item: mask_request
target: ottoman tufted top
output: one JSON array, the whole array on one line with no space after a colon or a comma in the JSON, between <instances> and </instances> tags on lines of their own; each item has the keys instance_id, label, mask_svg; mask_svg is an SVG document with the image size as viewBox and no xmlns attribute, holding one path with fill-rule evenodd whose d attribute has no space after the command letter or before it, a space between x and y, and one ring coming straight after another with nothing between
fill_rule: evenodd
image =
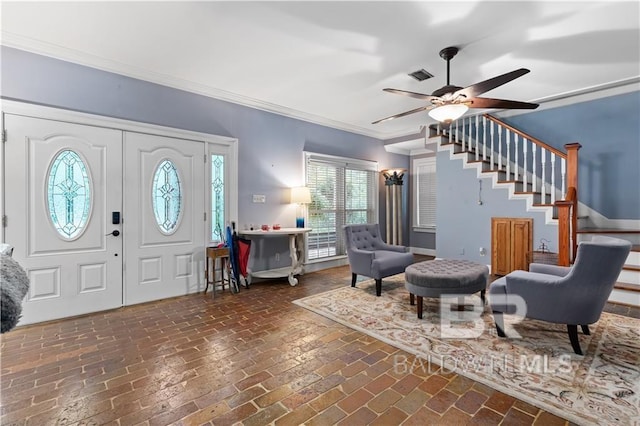
<instances>
[{"instance_id":1,"label":"ottoman tufted top","mask_svg":"<svg viewBox=\"0 0 640 426\"><path fill-rule=\"evenodd\" d=\"M487 266L472 261L451 259L437 259L413 264L407 267L405 271L405 280L409 283L418 286L448 288L455 288L464 287L481 279L485 281L489 273Z\"/></svg>"}]
</instances>

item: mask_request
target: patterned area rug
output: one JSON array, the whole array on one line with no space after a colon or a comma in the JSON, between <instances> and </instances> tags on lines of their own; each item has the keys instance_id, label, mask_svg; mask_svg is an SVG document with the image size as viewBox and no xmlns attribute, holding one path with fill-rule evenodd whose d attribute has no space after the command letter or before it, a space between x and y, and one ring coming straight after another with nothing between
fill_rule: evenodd
<instances>
[{"instance_id":1,"label":"patterned area rug","mask_svg":"<svg viewBox=\"0 0 640 426\"><path fill-rule=\"evenodd\" d=\"M440 300L425 298L423 319L419 320L404 287L404 273L383 280L382 297L375 297L375 284L373 280L356 284L358 288L345 287L293 301L298 305L416 355L416 361L402 366L407 371L413 368L427 368L430 362L470 378L578 424L611 424L640 425L640 320L604 313L597 323L590 326L591 336L584 335L579 331L580 342L585 356L574 355L565 326L532 320L518 321L516 317L505 316L505 326L508 337L520 334L521 338L497 338L489 307L483 307L478 296L467 296L464 300L464 310L458 309L458 298L448 299L449 304L441 304Z\"/></svg>"}]
</instances>

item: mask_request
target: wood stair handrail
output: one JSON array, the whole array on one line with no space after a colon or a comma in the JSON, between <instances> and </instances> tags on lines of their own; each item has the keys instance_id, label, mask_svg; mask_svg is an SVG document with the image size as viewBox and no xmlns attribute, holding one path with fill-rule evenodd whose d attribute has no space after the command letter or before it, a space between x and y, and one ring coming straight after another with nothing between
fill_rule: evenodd
<instances>
[{"instance_id":1,"label":"wood stair handrail","mask_svg":"<svg viewBox=\"0 0 640 426\"><path fill-rule=\"evenodd\" d=\"M537 139L513 127L501 120L495 117L488 114L484 114L483 116L499 125L508 129L512 132L517 134L524 138L529 140L537 145L542 147L560 157L567 160L567 154Z\"/></svg>"}]
</instances>

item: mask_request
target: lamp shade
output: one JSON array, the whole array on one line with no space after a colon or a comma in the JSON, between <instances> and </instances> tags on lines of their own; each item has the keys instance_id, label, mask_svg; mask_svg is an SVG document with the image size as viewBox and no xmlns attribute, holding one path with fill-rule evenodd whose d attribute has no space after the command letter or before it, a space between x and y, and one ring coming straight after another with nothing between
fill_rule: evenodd
<instances>
[{"instance_id":1,"label":"lamp shade","mask_svg":"<svg viewBox=\"0 0 640 426\"><path fill-rule=\"evenodd\" d=\"M446 104L435 108L429 111L429 115L436 120L442 122L449 123L457 119L467 112L469 108L464 104Z\"/></svg>"},{"instance_id":2,"label":"lamp shade","mask_svg":"<svg viewBox=\"0 0 640 426\"><path fill-rule=\"evenodd\" d=\"M292 187L291 190L291 203L306 204L311 203L311 196L310 191L308 187Z\"/></svg>"}]
</instances>

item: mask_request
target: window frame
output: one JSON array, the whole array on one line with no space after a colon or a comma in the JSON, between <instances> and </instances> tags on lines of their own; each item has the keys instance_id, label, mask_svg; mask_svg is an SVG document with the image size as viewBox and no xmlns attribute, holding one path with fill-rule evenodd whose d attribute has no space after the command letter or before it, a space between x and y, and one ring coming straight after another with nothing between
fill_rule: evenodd
<instances>
[{"instance_id":1,"label":"window frame","mask_svg":"<svg viewBox=\"0 0 640 426\"><path fill-rule=\"evenodd\" d=\"M205 211L206 241L208 246L212 246L217 245L223 242L226 234L226 226L230 226L232 222L237 222L238 218L238 166L237 168L238 148L237 143L228 143L230 144L207 142L205 150L205 171L205 188L206 200ZM224 157L224 221L222 228L222 241L214 240L212 230L213 223L212 200L212 166L211 161L212 155L219 155Z\"/></svg>"},{"instance_id":2,"label":"window frame","mask_svg":"<svg viewBox=\"0 0 640 426\"><path fill-rule=\"evenodd\" d=\"M412 185L413 189L412 193L413 209L412 227L415 232L436 232L437 222L436 214L437 206L437 167L436 156L431 156L412 159L411 167L412 175ZM431 167L433 171L429 172L435 177L435 182L428 184L432 191L426 195L433 205L432 211L433 223L422 224L420 220L421 216L420 202L421 200L421 187L419 179L421 174L419 169L424 166Z\"/></svg>"},{"instance_id":3,"label":"window frame","mask_svg":"<svg viewBox=\"0 0 640 426\"><path fill-rule=\"evenodd\" d=\"M309 263L329 261L346 257L346 251L342 233L342 227L346 222L348 210L346 200L346 189L345 170L357 170L371 172L371 182L373 186L369 189L371 199L370 201L371 205L366 220L375 222L379 216L379 172L378 163L374 161L350 158L304 151L304 179L305 185L310 186L308 171L310 163L325 163L342 170L341 177L343 186L342 191L345 196L342 202L342 209L340 209L340 201L337 202L335 231L336 235L336 242L335 246L336 254L309 259L309 254L312 249L309 244L309 234L306 239L305 263ZM307 206L307 223L311 228L310 219L311 206Z\"/></svg>"}]
</instances>

